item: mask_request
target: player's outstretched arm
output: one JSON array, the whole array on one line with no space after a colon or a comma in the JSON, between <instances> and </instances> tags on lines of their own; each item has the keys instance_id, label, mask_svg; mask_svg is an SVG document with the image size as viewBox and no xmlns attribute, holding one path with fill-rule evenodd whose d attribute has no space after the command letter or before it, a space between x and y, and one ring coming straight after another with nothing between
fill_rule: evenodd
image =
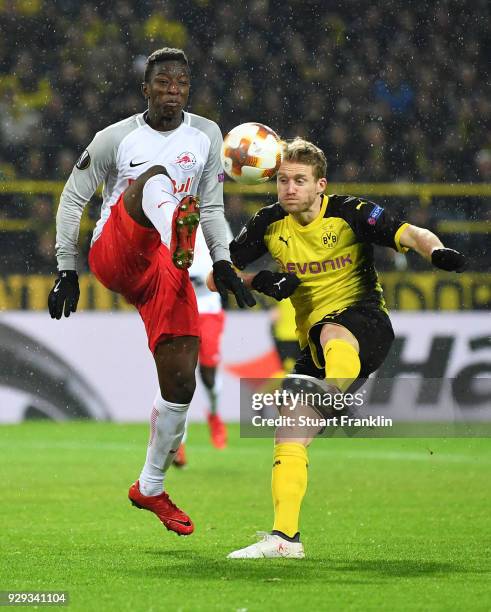
<instances>
[{"instance_id":1,"label":"player's outstretched arm","mask_svg":"<svg viewBox=\"0 0 491 612\"><path fill-rule=\"evenodd\" d=\"M400 237L400 244L415 251L424 258L432 263L436 267L448 271L463 272L467 265L467 259L463 254L453 249L447 248L443 245L439 238L428 229L422 228L409 224L404 230Z\"/></svg>"}]
</instances>

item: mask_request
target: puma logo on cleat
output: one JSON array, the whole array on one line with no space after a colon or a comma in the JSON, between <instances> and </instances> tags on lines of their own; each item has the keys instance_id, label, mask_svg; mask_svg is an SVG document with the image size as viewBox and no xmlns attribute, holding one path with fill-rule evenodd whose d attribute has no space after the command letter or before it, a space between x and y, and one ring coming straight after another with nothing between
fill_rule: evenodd
<instances>
[{"instance_id":1,"label":"puma logo on cleat","mask_svg":"<svg viewBox=\"0 0 491 612\"><path fill-rule=\"evenodd\" d=\"M281 236L279 236L279 241L281 241L285 243L288 248L288 241L290 240L291 236L290 236L286 239Z\"/></svg>"}]
</instances>

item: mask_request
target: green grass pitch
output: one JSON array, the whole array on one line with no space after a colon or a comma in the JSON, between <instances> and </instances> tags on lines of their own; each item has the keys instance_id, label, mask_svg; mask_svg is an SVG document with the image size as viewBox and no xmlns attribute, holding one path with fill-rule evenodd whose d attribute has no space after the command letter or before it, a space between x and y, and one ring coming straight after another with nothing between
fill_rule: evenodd
<instances>
[{"instance_id":1,"label":"green grass pitch","mask_svg":"<svg viewBox=\"0 0 491 612\"><path fill-rule=\"evenodd\" d=\"M491 439L356 439L316 440L310 450L309 487L302 510L302 536L308 557L304 560L226 560L227 552L254 542L255 530L270 530L272 519L270 492L271 440L240 440L237 426L230 429L230 447L221 453L210 446L204 426L191 426L188 444L189 468L170 471L166 482L173 499L192 516L197 530L187 539L166 531L153 514L133 508L126 498L128 487L137 476L143 460L148 432L147 425L121 425L106 423L77 423L57 424L42 422L0 427L0 457L2 492L0 506L0 590L68 590L71 610L193 611L198 610L261 611L276 610L491 610L490 576Z\"/></svg>"}]
</instances>

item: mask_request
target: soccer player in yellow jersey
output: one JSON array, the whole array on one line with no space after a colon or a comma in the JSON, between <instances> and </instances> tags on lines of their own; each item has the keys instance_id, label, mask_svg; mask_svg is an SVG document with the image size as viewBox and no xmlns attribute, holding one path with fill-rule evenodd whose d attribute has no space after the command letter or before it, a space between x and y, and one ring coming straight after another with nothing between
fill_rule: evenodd
<instances>
[{"instance_id":1,"label":"soccer player in yellow jersey","mask_svg":"<svg viewBox=\"0 0 491 612\"><path fill-rule=\"evenodd\" d=\"M394 335L373 261L373 244L387 246L402 252L412 249L440 269L459 272L465 268L466 260L461 253L444 247L438 237L428 230L414 226L394 217L389 211L372 202L346 195L326 195L326 158L320 149L303 139L297 138L285 144L283 161L277 175L278 203L259 210L230 245L232 261L240 270L268 251L281 267L281 272L261 271L252 280L252 287L278 300L290 297L296 313L296 324L301 353L289 382L296 384L298 390L343 392L379 368L389 351ZM228 558L301 557L305 556L298 529L300 509L307 485L307 447L317 432L280 426L276 429L272 481L274 512L273 530L256 543L231 553ZM319 417L312 406L301 406L302 414Z\"/></svg>"}]
</instances>

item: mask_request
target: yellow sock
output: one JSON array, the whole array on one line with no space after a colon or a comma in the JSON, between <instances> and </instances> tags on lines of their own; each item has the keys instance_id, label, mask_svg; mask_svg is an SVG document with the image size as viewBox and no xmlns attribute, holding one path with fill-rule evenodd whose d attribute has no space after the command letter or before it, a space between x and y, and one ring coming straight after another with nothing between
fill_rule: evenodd
<instances>
[{"instance_id":1,"label":"yellow sock","mask_svg":"<svg viewBox=\"0 0 491 612\"><path fill-rule=\"evenodd\" d=\"M338 339L332 339L325 344L324 349L326 379L330 380L337 387L343 392L347 390L351 384L359 375L361 366L359 356L355 348L349 343L344 340Z\"/></svg>"},{"instance_id":2,"label":"yellow sock","mask_svg":"<svg viewBox=\"0 0 491 612\"><path fill-rule=\"evenodd\" d=\"M273 530L280 531L292 538L298 531L298 524L301 504L307 488L307 474L308 460L306 447L299 443L280 443L275 446L274 453L274 460L272 474L272 493L274 505L274 521Z\"/></svg>"}]
</instances>

